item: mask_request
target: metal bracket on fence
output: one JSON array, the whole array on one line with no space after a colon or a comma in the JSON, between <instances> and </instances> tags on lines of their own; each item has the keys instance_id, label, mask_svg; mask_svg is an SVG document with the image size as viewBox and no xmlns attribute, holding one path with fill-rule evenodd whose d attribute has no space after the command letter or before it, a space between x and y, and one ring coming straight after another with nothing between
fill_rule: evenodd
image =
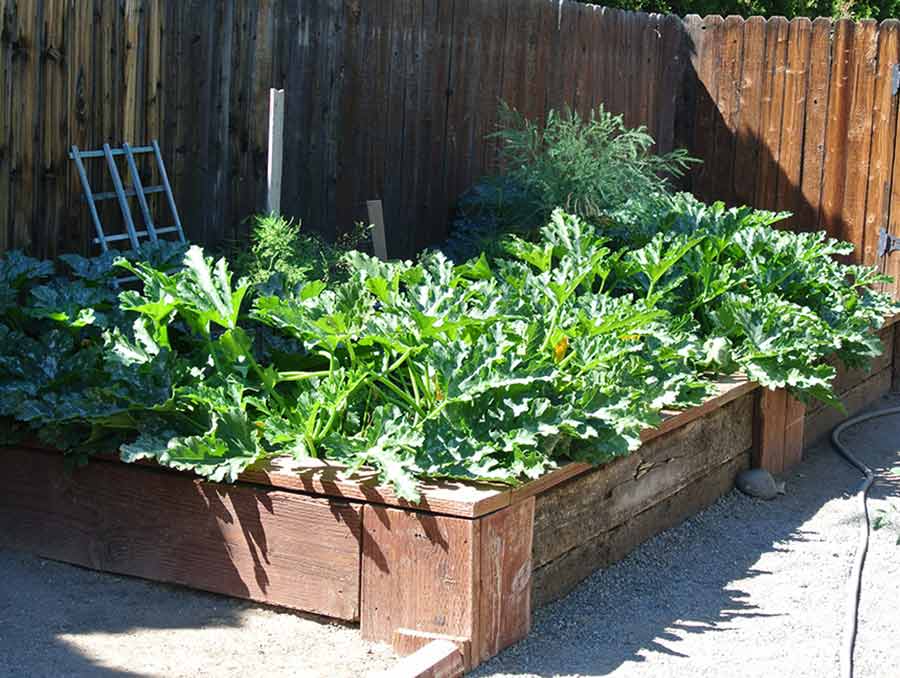
<instances>
[{"instance_id":1,"label":"metal bracket on fence","mask_svg":"<svg viewBox=\"0 0 900 678\"><path fill-rule=\"evenodd\" d=\"M900 236L895 236L889 233L886 229L882 228L879 232L878 247L878 256L884 257L895 251L900 251Z\"/></svg>"},{"instance_id":2,"label":"metal bracket on fence","mask_svg":"<svg viewBox=\"0 0 900 678\"><path fill-rule=\"evenodd\" d=\"M896 96L900 90L900 64L894 64L891 69L892 81L892 96Z\"/></svg>"}]
</instances>

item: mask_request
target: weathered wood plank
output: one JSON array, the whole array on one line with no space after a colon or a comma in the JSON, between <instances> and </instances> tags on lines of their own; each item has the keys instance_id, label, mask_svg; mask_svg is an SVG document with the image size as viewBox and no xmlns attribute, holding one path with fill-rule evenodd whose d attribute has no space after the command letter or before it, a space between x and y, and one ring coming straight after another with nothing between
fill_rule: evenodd
<instances>
[{"instance_id":1,"label":"weathered wood plank","mask_svg":"<svg viewBox=\"0 0 900 678\"><path fill-rule=\"evenodd\" d=\"M765 19L757 16L747 19L744 24L744 33L738 127L735 151L733 183L734 189L734 203L740 205L753 205L756 199L757 171L760 157L765 151L762 140L762 109L765 67L766 25Z\"/></svg>"},{"instance_id":2,"label":"weathered wood plank","mask_svg":"<svg viewBox=\"0 0 900 678\"><path fill-rule=\"evenodd\" d=\"M361 519L359 507L345 502L317 499L293 493L244 485L217 485L150 468L99 461L73 473L65 471L62 454L9 448L0 452L7 470L0 479L0 544L95 569L163 581L350 620L358 618Z\"/></svg>"},{"instance_id":3,"label":"weathered wood plank","mask_svg":"<svg viewBox=\"0 0 900 678\"><path fill-rule=\"evenodd\" d=\"M893 368L889 367L874 374L864 381L851 388L840 396L846 410L846 414L830 407L823 407L807 416L804 426L804 447L808 447L826 436L838 423L864 409L890 391L893 373Z\"/></svg>"},{"instance_id":4,"label":"weathered wood plank","mask_svg":"<svg viewBox=\"0 0 900 678\"><path fill-rule=\"evenodd\" d=\"M535 498L527 499L479 519L480 545L479 615L477 644L473 651L475 661L485 661L526 636L530 628L531 614L532 539L534 523Z\"/></svg>"},{"instance_id":5,"label":"weathered wood plank","mask_svg":"<svg viewBox=\"0 0 900 678\"><path fill-rule=\"evenodd\" d=\"M766 45L765 49L763 87L761 106L760 139L759 160L756 183L755 207L775 210L778 179L781 172L780 161L780 151L782 120L784 108L785 76L788 39L788 23L784 17L772 17L766 23Z\"/></svg>"},{"instance_id":6,"label":"weathered wood plank","mask_svg":"<svg viewBox=\"0 0 900 678\"><path fill-rule=\"evenodd\" d=\"M719 84L715 103L718 113L714 128L714 139L715 156L706 161L713 164L712 196L730 205L735 202L734 175L736 138L740 113L742 78L744 20L736 16L728 16L725 21L722 28L721 64L719 68Z\"/></svg>"},{"instance_id":7,"label":"weathered wood plank","mask_svg":"<svg viewBox=\"0 0 900 678\"><path fill-rule=\"evenodd\" d=\"M36 249L46 256L55 257L70 238L65 229L65 214L68 191L66 168L68 164L66 142L69 136L68 126L67 67L69 44L67 40L66 27L68 8L65 2L46 3L44 14L41 69L43 103L39 176L36 187L40 196L36 203L35 223L33 229Z\"/></svg>"},{"instance_id":8,"label":"weathered wood plank","mask_svg":"<svg viewBox=\"0 0 900 678\"><path fill-rule=\"evenodd\" d=\"M797 18L790 22L788 40L783 113L781 125L780 158L781 171L778 177L775 202L779 209L792 212L795 216L781 223L780 227L792 230L802 230L797 228L796 217L800 210L802 198L801 191L801 178L803 155L804 126L808 85L809 55L812 30L812 23L807 18Z\"/></svg>"},{"instance_id":9,"label":"weathered wood plank","mask_svg":"<svg viewBox=\"0 0 900 678\"><path fill-rule=\"evenodd\" d=\"M685 84L685 69L688 59L684 52L684 27L678 17L670 14L663 17L660 24L661 40L657 77L658 81L656 108L657 119L656 126L656 150L661 153L671 152L675 146L675 136L677 104Z\"/></svg>"},{"instance_id":10,"label":"weathered wood plank","mask_svg":"<svg viewBox=\"0 0 900 678\"><path fill-rule=\"evenodd\" d=\"M92 134L96 121L96 103L94 99L94 70L92 42L93 30L93 3L81 2L70 2L66 39L69 46L66 63L68 88L66 113L69 136L64 143L66 153L70 144L85 148L91 148ZM62 168L66 175L68 185L65 220L67 240L60 244L60 249L65 251L86 252L90 250L89 243L95 229L89 218L88 211L81 199L82 189L74 164L64 155Z\"/></svg>"},{"instance_id":11,"label":"weathered wood plank","mask_svg":"<svg viewBox=\"0 0 900 678\"><path fill-rule=\"evenodd\" d=\"M843 227L842 238L854 244L855 250L849 257L855 264L863 261L866 235L864 230L872 129L874 98L877 70L878 40L877 23L872 20L857 23L852 55L852 63L847 93L851 96L846 144L846 171L842 212Z\"/></svg>"},{"instance_id":12,"label":"weathered wood plank","mask_svg":"<svg viewBox=\"0 0 900 678\"><path fill-rule=\"evenodd\" d=\"M693 169L693 190L701 199L714 200L713 185L716 172L715 135L718 113L716 106L719 85L721 37L724 21L720 16L706 16L701 23L702 30L694 33L696 55L693 61L695 65L698 81L697 100L695 105L696 115L692 153L706 161Z\"/></svg>"},{"instance_id":13,"label":"weathered wood plank","mask_svg":"<svg viewBox=\"0 0 900 678\"><path fill-rule=\"evenodd\" d=\"M35 7L19 7L15 35L16 48L13 55L11 73L11 110L17 113L12 132L11 199L12 218L10 244L14 247L26 248L33 245L39 248L44 243L35 243L32 229L35 212L37 182L36 177L38 162L36 155L40 150L41 120L40 80L41 76L41 31L42 19L40 4Z\"/></svg>"},{"instance_id":14,"label":"weathered wood plank","mask_svg":"<svg viewBox=\"0 0 900 678\"><path fill-rule=\"evenodd\" d=\"M841 239L845 237L843 215L847 167L846 161L852 94L850 79L852 75L855 23L849 20L836 21L832 52L832 64L828 104L828 114L826 131L820 228L826 230L829 235Z\"/></svg>"},{"instance_id":15,"label":"weathered wood plank","mask_svg":"<svg viewBox=\"0 0 900 678\"><path fill-rule=\"evenodd\" d=\"M823 185L826 139L827 115L832 61L831 20L819 17L812 24L809 58L809 80L806 101L801 186L801 194L802 198L794 224L801 230L807 231L817 230L819 226Z\"/></svg>"},{"instance_id":16,"label":"weathered wood plank","mask_svg":"<svg viewBox=\"0 0 900 678\"><path fill-rule=\"evenodd\" d=\"M750 451L746 450L658 503L647 508L624 523L580 543L560 557L536 568L533 575L532 605L536 608L562 597L593 572L621 560L636 547L653 536L677 524L710 505L718 498L732 489L736 474L749 467Z\"/></svg>"},{"instance_id":17,"label":"weathered wood plank","mask_svg":"<svg viewBox=\"0 0 900 678\"><path fill-rule=\"evenodd\" d=\"M878 48L876 81L872 115L872 134L864 224L862 228L865 236L862 260L865 265L885 265L876 252L878 231L882 228L890 231L893 226L890 222L890 192L891 180L894 169L894 141L897 129L898 99L893 92L893 66L900 62L900 21L893 19L882 23L878 32ZM887 263L896 262L896 257L889 257ZM897 274L892 270L889 274Z\"/></svg>"},{"instance_id":18,"label":"weathered wood plank","mask_svg":"<svg viewBox=\"0 0 900 678\"><path fill-rule=\"evenodd\" d=\"M787 470L795 466L802 460L804 445L804 434L806 409L804 404L800 401L788 394L786 399L784 443L784 455L783 470Z\"/></svg>"},{"instance_id":19,"label":"weathered wood plank","mask_svg":"<svg viewBox=\"0 0 900 678\"><path fill-rule=\"evenodd\" d=\"M15 30L15 4L5 0L0 0L0 250L4 251L10 247L10 234L11 212L10 208L12 155L11 136L13 116L12 99L12 57L11 38Z\"/></svg>"},{"instance_id":20,"label":"weathered wood plank","mask_svg":"<svg viewBox=\"0 0 900 678\"><path fill-rule=\"evenodd\" d=\"M315 460L300 463L290 458L278 458L267 463L265 467L248 470L242 474L241 479L249 482L312 493L391 506L410 507L453 516L476 517L509 505L509 490L502 486L445 481L428 482L420 485L421 499L418 503L412 503L398 497L389 486L379 486L374 474L360 475L347 479L339 477L343 467L325 462L315 465Z\"/></svg>"},{"instance_id":21,"label":"weathered wood plank","mask_svg":"<svg viewBox=\"0 0 900 678\"><path fill-rule=\"evenodd\" d=\"M398 629L471 639L478 637L478 596L480 537L477 521L370 505L363 508L360 630L364 639L390 642Z\"/></svg>"},{"instance_id":22,"label":"weathered wood plank","mask_svg":"<svg viewBox=\"0 0 900 678\"><path fill-rule=\"evenodd\" d=\"M458 645L448 640L436 638L430 640L410 655L405 657L389 670L370 675L370 678L456 678L463 675L466 664Z\"/></svg>"},{"instance_id":23,"label":"weathered wood plank","mask_svg":"<svg viewBox=\"0 0 900 678\"><path fill-rule=\"evenodd\" d=\"M754 447L753 464L754 468L761 468L772 473L780 473L784 470L785 438L788 391L784 389L762 389L759 393L755 417Z\"/></svg>"},{"instance_id":24,"label":"weathered wood plank","mask_svg":"<svg viewBox=\"0 0 900 678\"><path fill-rule=\"evenodd\" d=\"M635 452L538 495L535 513L534 555L535 567L539 567L592 538L628 520L642 511L674 494L701 476L752 447L754 396L748 394L709 414L647 444Z\"/></svg>"}]
</instances>

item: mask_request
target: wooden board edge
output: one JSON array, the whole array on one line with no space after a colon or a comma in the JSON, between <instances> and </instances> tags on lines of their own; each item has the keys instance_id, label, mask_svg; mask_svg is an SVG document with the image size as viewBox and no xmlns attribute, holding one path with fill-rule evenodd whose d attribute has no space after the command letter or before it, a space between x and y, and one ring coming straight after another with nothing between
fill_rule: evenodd
<instances>
[{"instance_id":1,"label":"wooden board edge","mask_svg":"<svg viewBox=\"0 0 900 678\"><path fill-rule=\"evenodd\" d=\"M713 468L673 494L641 511L628 520L576 546L534 570L532 600L533 609L538 609L566 595L593 573L623 559L633 550L652 537L679 524L713 504L717 499L732 489L735 475L750 466L751 449L747 449L725 462ZM549 572L554 585L548 589L543 586ZM553 572L568 573L568 581Z\"/></svg>"},{"instance_id":2,"label":"wooden board edge","mask_svg":"<svg viewBox=\"0 0 900 678\"><path fill-rule=\"evenodd\" d=\"M459 647L459 643L449 639L439 638L434 638L412 653L402 658L397 664L385 671L368 673L368 678L456 678L465 674L465 666L463 652Z\"/></svg>"},{"instance_id":3,"label":"wooden board edge","mask_svg":"<svg viewBox=\"0 0 900 678\"><path fill-rule=\"evenodd\" d=\"M591 464L568 463L535 480L514 488L483 483L435 481L424 484L420 489L422 497L419 502L411 502L397 496L389 487L376 484L374 473L357 478L342 479L338 476L343 466L320 461L304 466L286 458L271 460L264 466L248 469L239 475L238 482L293 491L315 496L332 497L346 501L363 502L456 517L479 518L546 491L557 485L594 468ZM641 435L642 441L647 442L683 426L759 387L743 375L735 374L715 381L715 393L700 405L686 410L664 413L664 420L658 428L645 430ZM114 454L96 455L95 459L122 464ZM48 449L32 441L24 445L38 449ZM153 461L139 462L143 466L159 468ZM168 469L160 469L166 472L182 473Z\"/></svg>"}]
</instances>

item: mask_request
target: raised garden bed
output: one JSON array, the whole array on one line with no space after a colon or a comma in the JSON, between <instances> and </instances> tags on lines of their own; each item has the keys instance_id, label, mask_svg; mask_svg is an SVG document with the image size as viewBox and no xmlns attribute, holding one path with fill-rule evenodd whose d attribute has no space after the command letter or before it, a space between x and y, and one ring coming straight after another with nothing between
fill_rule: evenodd
<instances>
[{"instance_id":1,"label":"raised garden bed","mask_svg":"<svg viewBox=\"0 0 900 678\"><path fill-rule=\"evenodd\" d=\"M437 638L450 639L460 647L465 665L471 668L528 634L531 609L565 594L590 573L617 560L646 539L708 505L731 488L737 472L754 464L780 471L799 460L802 440L813 441L837 419L826 410L814 407L808 414L782 392L763 391L743 378L720 380L716 395L699 407L669 415L660 427L643 433L644 444L636 453L598 468L573 463L516 489L451 482L426 484L419 503L411 504L364 476L343 481L329 464L302 467L286 459L245 473L235 485L214 484L149 464L124 464L113 458L98 459L83 469L67 471L60 453L23 446L4 450L6 470L0 480L0 545L104 571L143 577L358 622L365 639L389 642L404 655ZM880 332L886 351L869 373L841 371L838 390L852 413L890 389L893 372L894 324Z\"/></svg>"}]
</instances>

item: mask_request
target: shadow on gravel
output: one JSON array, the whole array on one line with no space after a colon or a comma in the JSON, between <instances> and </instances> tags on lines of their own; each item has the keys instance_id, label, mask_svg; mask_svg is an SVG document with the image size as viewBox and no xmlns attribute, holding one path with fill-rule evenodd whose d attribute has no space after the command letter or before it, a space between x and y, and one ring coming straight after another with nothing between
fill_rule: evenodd
<instances>
[{"instance_id":1,"label":"shadow on gravel","mask_svg":"<svg viewBox=\"0 0 900 678\"><path fill-rule=\"evenodd\" d=\"M254 604L189 589L103 573L38 558L27 554L0 549L0 678L84 678L143 677L151 675L140 671L109 668L85 653L78 640L95 634L113 636L104 646L108 648L117 645L116 636L126 636L132 632L243 627L243 611L254 608ZM128 666L127 650L123 649L115 659L118 664ZM190 653L191 638L187 635L178 651ZM317 616L294 613L302 617L321 622ZM123 647L134 647L137 641L129 640ZM151 633L145 642L153 642ZM248 654L257 650L247 647Z\"/></svg>"},{"instance_id":2,"label":"shadow on gravel","mask_svg":"<svg viewBox=\"0 0 900 678\"><path fill-rule=\"evenodd\" d=\"M93 634L123 634L140 629L173 629L240 625L239 607L225 604L222 598L209 594L199 594L176 587L162 585L100 573L7 550L0 550L0 580L7 584L0 587L0 676L39 678L55 676L82 677L145 676L141 673L105 668L84 655L66 639Z\"/></svg>"},{"instance_id":3,"label":"shadow on gravel","mask_svg":"<svg viewBox=\"0 0 900 678\"><path fill-rule=\"evenodd\" d=\"M761 556L798 547L827 551L830 558L832 536L805 530L804 525L829 501L854 494L862 477L837 456L826 439L807 451L805 461L794 471L785 475L789 493L772 502L751 499L733 490L711 508L648 541L621 562L595 574L566 597L535 612L531 636L478 669L473 675L602 676L621 670L622 675L691 675L696 660L710 661L708 656L696 654L697 644L690 639L699 634L716 634L730 629L742 619L780 617L790 613L766 613L755 606L747 589L752 585L758 597L760 586L752 580L774 574L759 566ZM900 439L900 415L871 424L864 433L848 431L845 439L880 476L872 497L900 497L900 479L887 481L889 469L897 463L897 447L891 443ZM673 674L671 661L654 660L655 653L685 660ZM763 675L736 664L728 668L731 675ZM801 603L787 599L780 608L790 610ZM899 398L878 402L873 409L900 402ZM759 655L770 653L761 637ZM849 532L856 535L856 524L850 519ZM872 445L870 441L881 439L890 444ZM651 665L639 671L637 666L649 660Z\"/></svg>"}]
</instances>

